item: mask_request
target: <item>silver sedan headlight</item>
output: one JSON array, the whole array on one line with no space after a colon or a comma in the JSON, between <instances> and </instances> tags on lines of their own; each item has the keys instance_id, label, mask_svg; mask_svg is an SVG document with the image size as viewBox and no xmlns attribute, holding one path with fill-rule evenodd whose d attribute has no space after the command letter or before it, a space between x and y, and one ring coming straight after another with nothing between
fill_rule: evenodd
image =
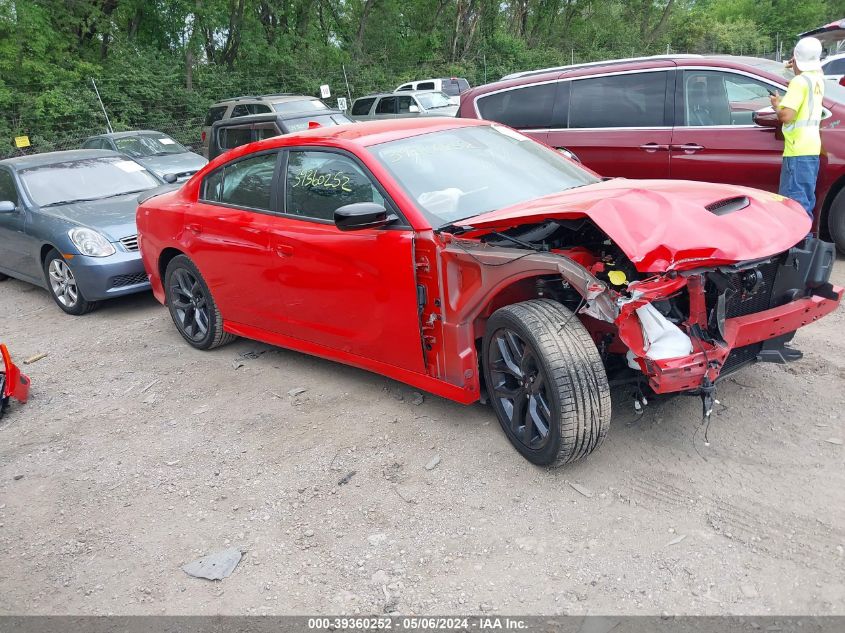
<instances>
[{"instance_id":1,"label":"silver sedan headlight","mask_svg":"<svg viewBox=\"0 0 845 633\"><path fill-rule=\"evenodd\" d=\"M94 257L106 257L115 254L116 250L109 240L97 232L87 228L76 227L70 230L68 234L72 242L82 255Z\"/></svg>"}]
</instances>

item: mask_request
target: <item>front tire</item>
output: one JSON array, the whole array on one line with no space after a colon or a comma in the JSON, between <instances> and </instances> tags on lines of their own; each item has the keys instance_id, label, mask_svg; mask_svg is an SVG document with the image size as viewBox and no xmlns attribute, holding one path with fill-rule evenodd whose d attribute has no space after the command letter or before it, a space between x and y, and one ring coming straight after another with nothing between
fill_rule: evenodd
<instances>
[{"instance_id":1,"label":"front tire","mask_svg":"<svg viewBox=\"0 0 845 633\"><path fill-rule=\"evenodd\" d=\"M841 254L845 255L845 189L842 189L836 196L832 202L828 212L828 227L831 238L835 244L837 249Z\"/></svg>"},{"instance_id":2,"label":"front tire","mask_svg":"<svg viewBox=\"0 0 845 633\"><path fill-rule=\"evenodd\" d=\"M90 312L97 308L99 303L86 300L78 286L75 276L70 266L66 260L57 250L53 249L46 256L44 262L44 273L46 278L48 290L56 303L64 312L71 315L80 316Z\"/></svg>"},{"instance_id":3,"label":"front tire","mask_svg":"<svg viewBox=\"0 0 845 633\"><path fill-rule=\"evenodd\" d=\"M483 344L483 368L490 399L505 434L517 450L532 463L557 467L587 456L601 444L609 429L611 414L610 392L606 373L597 349L586 329L574 314L561 304L550 300L532 300L500 308L489 318Z\"/></svg>"},{"instance_id":4,"label":"front tire","mask_svg":"<svg viewBox=\"0 0 845 633\"><path fill-rule=\"evenodd\" d=\"M165 289L167 304L172 318L179 332L188 343L197 349L208 350L224 345L234 340L236 336L223 331L223 319L207 285L195 264L186 255L178 255L169 262L165 274Z\"/></svg>"}]
</instances>

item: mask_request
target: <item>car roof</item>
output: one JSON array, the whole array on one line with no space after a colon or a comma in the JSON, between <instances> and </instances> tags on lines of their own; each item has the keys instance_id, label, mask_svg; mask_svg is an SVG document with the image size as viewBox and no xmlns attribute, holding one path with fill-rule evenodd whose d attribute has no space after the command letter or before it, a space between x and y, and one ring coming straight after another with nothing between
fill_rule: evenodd
<instances>
[{"instance_id":1,"label":"car roof","mask_svg":"<svg viewBox=\"0 0 845 633\"><path fill-rule=\"evenodd\" d=\"M107 138L114 139L123 138L141 135L152 135L169 136L162 132L154 130L132 130L130 131L125 131L106 133L91 136L90 138Z\"/></svg>"},{"instance_id":2,"label":"car roof","mask_svg":"<svg viewBox=\"0 0 845 633\"><path fill-rule=\"evenodd\" d=\"M251 123L282 120L283 121L311 116L312 117L317 117L329 115L345 115L345 112L335 109L327 109L325 110L310 110L280 113L278 112L247 115L236 117L232 117L214 122L212 126L217 127L243 125Z\"/></svg>"},{"instance_id":3,"label":"car roof","mask_svg":"<svg viewBox=\"0 0 845 633\"><path fill-rule=\"evenodd\" d=\"M273 138L258 142L262 148L277 147L294 144L300 139L307 139L314 142L325 141L329 144L344 142L365 147L428 133L464 127L487 126L492 125L491 121L446 117L416 117L385 120L379 120L317 128Z\"/></svg>"},{"instance_id":4,"label":"car roof","mask_svg":"<svg viewBox=\"0 0 845 633\"><path fill-rule=\"evenodd\" d=\"M211 107L215 107L229 104L234 102L245 101L253 101L275 103L282 103L301 100L318 100L318 97L306 95L300 95L288 93L278 93L280 94L257 95L254 96L250 95L228 98L215 103Z\"/></svg>"},{"instance_id":5,"label":"car roof","mask_svg":"<svg viewBox=\"0 0 845 633\"><path fill-rule=\"evenodd\" d=\"M125 157L121 154L110 150L90 149L76 149L74 150L48 152L23 156L19 156L0 160L0 164L8 166L16 170L18 170L86 159L108 157Z\"/></svg>"}]
</instances>

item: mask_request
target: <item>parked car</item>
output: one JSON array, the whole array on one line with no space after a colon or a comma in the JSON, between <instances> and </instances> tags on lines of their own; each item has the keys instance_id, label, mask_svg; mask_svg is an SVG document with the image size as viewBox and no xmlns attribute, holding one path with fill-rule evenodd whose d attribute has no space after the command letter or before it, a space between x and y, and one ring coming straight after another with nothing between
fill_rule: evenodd
<instances>
[{"instance_id":1,"label":"parked car","mask_svg":"<svg viewBox=\"0 0 845 633\"><path fill-rule=\"evenodd\" d=\"M167 135L160 132L148 130L138 130L103 134L90 137L83 144L83 149L102 149L115 151L129 156L160 178L173 175L178 181L185 180L208 162L205 158L191 151Z\"/></svg>"},{"instance_id":2,"label":"parked car","mask_svg":"<svg viewBox=\"0 0 845 633\"><path fill-rule=\"evenodd\" d=\"M845 53L838 53L840 54L831 55L825 58L822 62L822 71L824 74L826 79L830 79L839 82L845 75Z\"/></svg>"},{"instance_id":3,"label":"parked car","mask_svg":"<svg viewBox=\"0 0 845 633\"><path fill-rule=\"evenodd\" d=\"M331 109L322 101L312 96L283 93L278 94L251 96L244 96L226 99L211 105L205 119L201 137L204 155L208 157L208 136L211 131L211 126L217 121L257 114L266 114L275 113L286 114L294 112L303 113L318 113Z\"/></svg>"},{"instance_id":4,"label":"parked car","mask_svg":"<svg viewBox=\"0 0 845 633\"><path fill-rule=\"evenodd\" d=\"M424 91L431 90L443 92L449 97L450 101L453 105L459 105L460 101L460 95L469 89L470 85L466 79L454 77L448 78L436 78L412 81L401 85L393 92L418 91Z\"/></svg>"},{"instance_id":5,"label":"parked car","mask_svg":"<svg viewBox=\"0 0 845 633\"><path fill-rule=\"evenodd\" d=\"M799 37L814 37L820 40L828 50L828 56L822 60L822 70L826 78L839 82L845 77L845 18L801 34Z\"/></svg>"},{"instance_id":6,"label":"parked car","mask_svg":"<svg viewBox=\"0 0 845 633\"><path fill-rule=\"evenodd\" d=\"M423 91L405 94L387 93L371 95L354 100L350 113L351 118L358 120L391 119L425 116L454 117L458 110L458 106L453 104L445 94L437 91Z\"/></svg>"},{"instance_id":7,"label":"parked car","mask_svg":"<svg viewBox=\"0 0 845 633\"><path fill-rule=\"evenodd\" d=\"M228 150L252 142L280 135L298 132L315 125L324 127L354 122L346 114L338 110L327 110L314 113L300 112L264 114L233 118L218 121L213 124L208 143L208 153L210 160Z\"/></svg>"},{"instance_id":8,"label":"parked car","mask_svg":"<svg viewBox=\"0 0 845 633\"><path fill-rule=\"evenodd\" d=\"M587 166L608 177L687 179L749 186L777 192L784 144L769 99L769 91L785 91L792 74L781 63L749 57L677 55L586 64L511 75L508 79L472 89L463 95L459 116L502 122L556 148L568 148ZM824 149L817 189L816 227L824 237L831 236L841 251L845 252L845 128L839 122L845 119L845 88L831 82L827 83L822 136Z\"/></svg>"},{"instance_id":9,"label":"parked car","mask_svg":"<svg viewBox=\"0 0 845 633\"><path fill-rule=\"evenodd\" d=\"M150 286L138 251L135 215L138 193L160 186L163 182L140 164L112 151L81 149L21 156L0 161L0 279L13 277L47 289L59 307L68 314L81 315L93 310L100 300L148 290Z\"/></svg>"},{"instance_id":10,"label":"parked car","mask_svg":"<svg viewBox=\"0 0 845 633\"><path fill-rule=\"evenodd\" d=\"M711 403L715 381L751 361L794 359L798 354L784 347L798 328L836 309L845 291L828 283L834 257L832 244L805 237L811 222L795 201L746 187L689 182L604 180L553 150L499 124L456 119L430 118L320 128L250 144L221 155L176 191L148 198L137 210L141 250L156 298L167 306L178 331L192 347L207 350L244 336L361 367L466 404L488 396L508 439L532 463L559 465L587 455L603 441L610 421L609 380L638 384L657 393L693 392Z\"/></svg>"}]
</instances>

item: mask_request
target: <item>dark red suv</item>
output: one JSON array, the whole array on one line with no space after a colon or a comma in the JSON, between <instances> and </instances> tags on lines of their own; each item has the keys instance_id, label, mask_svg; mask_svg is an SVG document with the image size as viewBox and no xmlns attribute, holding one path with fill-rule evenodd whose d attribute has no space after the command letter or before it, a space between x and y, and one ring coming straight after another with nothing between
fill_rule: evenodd
<instances>
[{"instance_id":1,"label":"dark red suv","mask_svg":"<svg viewBox=\"0 0 845 633\"><path fill-rule=\"evenodd\" d=\"M685 179L750 186L774 192L778 191L783 139L769 103L769 90L783 93L793 75L782 64L764 59L746 57L679 55L612 61L518 73L463 93L459 113L461 117L482 118L504 123L554 147L568 149L599 174L612 177ZM822 126L823 153L817 190L816 227L823 236L832 238L842 253L845 248L845 88L828 81L824 103L826 111Z\"/></svg>"}]
</instances>

